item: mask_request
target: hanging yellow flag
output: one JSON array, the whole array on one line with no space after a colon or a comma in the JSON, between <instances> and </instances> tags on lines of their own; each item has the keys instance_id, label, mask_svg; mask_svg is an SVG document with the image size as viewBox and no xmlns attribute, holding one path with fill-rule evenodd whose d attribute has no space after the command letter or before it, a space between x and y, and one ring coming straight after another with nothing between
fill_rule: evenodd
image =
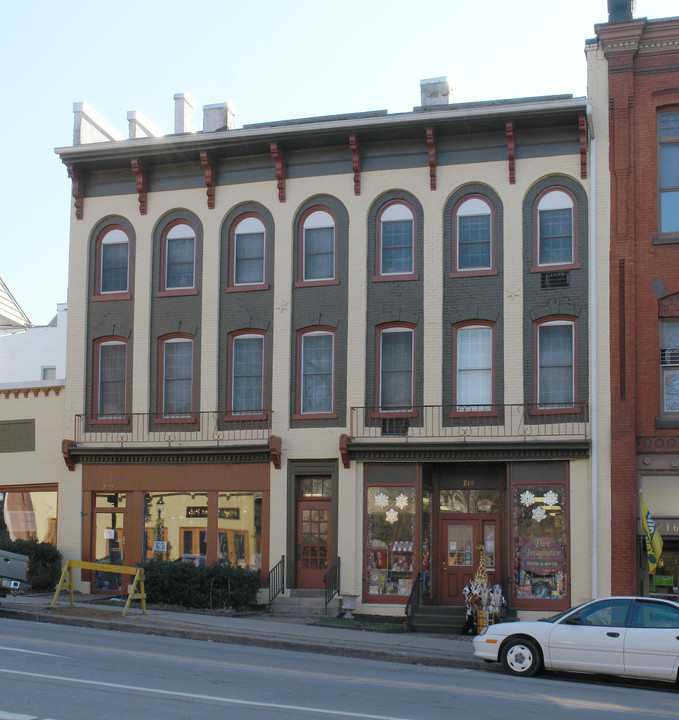
<instances>
[{"instance_id":1,"label":"hanging yellow flag","mask_svg":"<svg viewBox=\"0 0 679 720\"><path fill-rule=\"evenodd\" d=\"M663 547L663 540L655 525L654 521L650 513L645 504L642 496L640 496L641 504L641 525L644 536L650 573L654 574L661 556Z\"/></svg>"}]
</instances>

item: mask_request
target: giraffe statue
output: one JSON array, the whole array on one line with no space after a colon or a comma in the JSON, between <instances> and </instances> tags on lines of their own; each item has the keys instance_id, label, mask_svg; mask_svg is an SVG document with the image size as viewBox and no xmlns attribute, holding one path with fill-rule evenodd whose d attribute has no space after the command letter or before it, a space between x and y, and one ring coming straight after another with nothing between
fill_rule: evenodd
<instances>
[{"instance_id":1,"label":"giraffe statue","mask_svg":"<svg viewBox=\"0 0 679 720\"><path fill-rule=\"evenodd\" d=\"M480 558L479 565L473 579L473 582L481 586L490 586L489 578L487 572L487 562L488 558L483 544L479 544L477 548Z\"/></svg>"}]
</instances>

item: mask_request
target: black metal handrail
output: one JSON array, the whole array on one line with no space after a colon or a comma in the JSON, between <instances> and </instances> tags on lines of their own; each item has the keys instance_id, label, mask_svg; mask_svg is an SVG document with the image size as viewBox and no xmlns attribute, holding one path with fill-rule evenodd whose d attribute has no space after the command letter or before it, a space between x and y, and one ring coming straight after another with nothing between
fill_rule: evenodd
<instances>
[{"instance_id":1,"label":"black metal handrail","mask_svg":"<svg viewBox=\"0 0 679 720\"><path fill-rule=\"evenodd\" d=\"M325 589L325 614L327 614L327 609L328 605L333 598L340 593L340 558L339 556L325 574L323 578L323 581Z\"/></svg>"},{"instance_id":2,"label":"black metal handrail","mask_svg":"<svg viewBox=\"0 0 679 720\"><path fill-rule=\"evenodd\" d=\"M410 632L412 628L414 618L419 608L422 598L422 573L418 572L412 587L405 609L405 623L406 631Z\"/></svg>"},{"instance_id":3,"label":"black metal handrail","mask_svg":"<svg viewBox=\"0 0 679 720\"><path fill-rule=\"evenodd\" d=\"M284 592L285 584L285 556L283 555L281 559L268 573L269 599L269 605L280 594Z\"/></svg>"}]
</instances>

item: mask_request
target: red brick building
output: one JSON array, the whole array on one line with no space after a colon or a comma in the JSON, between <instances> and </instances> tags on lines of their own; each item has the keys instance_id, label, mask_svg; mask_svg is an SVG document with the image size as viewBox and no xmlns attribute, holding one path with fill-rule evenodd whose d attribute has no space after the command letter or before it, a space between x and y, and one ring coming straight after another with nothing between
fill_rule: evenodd
<instances>
[{"instance_id":1,"label":"red brick building","mask_svg":"<svg viewBox=\"0 0 679 720\"><path fill-rule=\"evenodd\" d=\"M610 241L611 469L611 590L617 594L674 594L678 592L677 561L679 557L679 18L633 19L631 0L608 0L609 22L596 26L596 42L607 63L611 222ZM640 491L664 539L664 551L655 578L650 576L640 534Z\"/></svg>"}]
</instances>

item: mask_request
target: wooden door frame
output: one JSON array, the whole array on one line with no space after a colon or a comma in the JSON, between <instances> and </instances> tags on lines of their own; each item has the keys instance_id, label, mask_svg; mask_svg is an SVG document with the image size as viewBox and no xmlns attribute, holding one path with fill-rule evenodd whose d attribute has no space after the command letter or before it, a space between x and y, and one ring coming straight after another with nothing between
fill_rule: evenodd
<instances>
[{"instance_id":1,"label":"wooden door frame","mask_svg":"<svg viewBox=\"0 0 679 720\"><path fill-rule=\"evenodd\" d=\"M304 506L312 506L316 504L324 507L311 507L311 509L321 510L325 510L329 513L327 533L328 535L326 559L326 569L311 570L312 573L316 573L318 577L318 584L308 589L320 589L324 586L322 577L328 570L332 563L330 555L330 549L332 545L332 497L323 497L321 498L296 498L296 535L295 542L297 551L297 546L301 545L299 534L302 532L300 525L302 521L300 517L300 511L307 508ZM296 551L295 560L296 587L301 587L300 582L300 570L299 566L300 560L297 556ZM304 588L308 587L305 582Z\"/></svg>"},{"instance_id":2,"label":"wooden door frame","mask_svg":"<svg viewBox=\"0 0 679 720\"><path fill-rule=\"evenodd\" d=\"M331 488L331 513L330 544L328 562L329 568L337 558L338 518L338 492L339 488L338 469L338 461L335 459L306 461L298 460L288 460L287 517L286 562L286 587L291 588L296 588L296 536L297 528L296 505L296 488L298 479L304 477L321 476L330 478ZM272 561L278 561L273 556Z\"/></svg>"},{"instance_id":3,"label":"wooden door frame","mask_svg":"<svg viewBox=\"0 0 679 720\"><path fill-rule=\"evenodd\" d=\"M476 547L484 541L483 532L484 523L493 523L496 529L495 544L495 561L493 572L496 577L496 582L500 582L502 575L502 558L503 552L501 539L503 521L501 511L496 513L439 513L436 542L438 550L435 599L436 605L447 605L443 597L444 581L444 573L442 569L443 561L443 551L447 541L447 528L452 524L463 525L467 524L474 526L473 534L477 529L479 533L479 539L472 542L472 565L463 567L470 567L472 578L478 568L479 562L479 552ZM444 527L446 531L446 538L444 543L443 532ZM446 562L446 574L449 569ZM498 546L500 546L500 551L498 554Z\"/></svg>"}]
</instances>

